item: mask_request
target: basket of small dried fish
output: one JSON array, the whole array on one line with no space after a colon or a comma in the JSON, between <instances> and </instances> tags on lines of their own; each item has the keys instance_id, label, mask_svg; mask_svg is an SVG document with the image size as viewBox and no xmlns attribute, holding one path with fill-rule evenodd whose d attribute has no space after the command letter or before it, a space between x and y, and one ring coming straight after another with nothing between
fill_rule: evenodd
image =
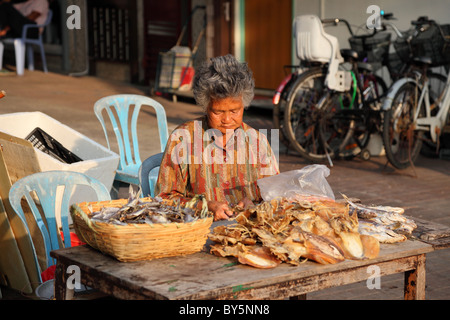
<instances>
[{"instance_id":1,"label":"basket of small dried fish","mask_svg":"<svg viewBox=\"0 0 450 320\"><path fill-rule=\"evenodd\" d=\"M139 198L139 194L124 199L96 202L86 202L72 205L71 212L75 230L79 238L90 246L114 257L118 260L126 262L144 260L195 253L201 251L206 242L213 218L209 213L206 202L203 196L199 195L194 196L191 201L182 206L173 201L169 201L158 198ZM198 201L202 201L202 209L196 209Z\"/></svg>"}]
</instances>

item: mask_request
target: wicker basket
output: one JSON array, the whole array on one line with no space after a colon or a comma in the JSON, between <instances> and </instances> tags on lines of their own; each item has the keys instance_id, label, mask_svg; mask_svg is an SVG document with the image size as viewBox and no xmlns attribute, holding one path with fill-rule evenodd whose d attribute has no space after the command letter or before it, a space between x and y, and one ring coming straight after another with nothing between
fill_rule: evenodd
<instances>
[{"instance_id":1,"label":"wicker basket","mask_svg":"<svg viewBox=\"0 0 450 320\"><path fill-rule=\"evenodd\" d=\"M181 255L190 254L201 251L206 242L207 238L213 219L212 217L200 219L188 223L150 224L129 224L125 226L93 221L89 218L89 212L88 205L95 211L99 210L103 207L121 207L128 202L126 199L115 200L99 202L87 202L71 205L71 215L74 222L75 231L80 239L92 247L102 252L110 255L121 261L128 262L133 261L148 260L158 258Z\"/></svg>"}]
</instances>

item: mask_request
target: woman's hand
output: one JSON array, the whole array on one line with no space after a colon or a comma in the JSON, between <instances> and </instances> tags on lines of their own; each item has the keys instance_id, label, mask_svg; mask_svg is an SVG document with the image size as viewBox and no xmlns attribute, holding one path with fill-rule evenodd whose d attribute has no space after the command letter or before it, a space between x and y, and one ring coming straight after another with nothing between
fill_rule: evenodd
<instances>
[{"instance_id":1,"label":"woman's hand","mask_svg":"<svg viewBox=\"0 0 450 320\"><path fill-rule=\"evenodd\" d=\"M244 198L236 205L244 209L246 209L250 207L254 206L254 203L248 198L246 197Z\"/></svg>"},{"instance_id":2,"label":"woman's hand","mask_svg":"<svg viewBox=\"0 0 450 320\"><path fill-rule=\"evenodd\" d=\"M209 211L213 212L215 221L228 219L235 214L234 213L234 212L226 202L210 201L208 201L208 207ZM244 198L236 205L244 209L254 206L254 204L251 200L247 198Z\"/></svg>"},{"instance_id":3,"label":"woman's hand","mask_svg":"<svg viewBox=\"0 0 450 320\"><path fill-rule=\"evenodd\" d=\"M227 219L233 215L234 213L226 202L210 201L208 201L208 207L209 211L213 212L215 221L219 220L223 220Z\"/></svg>"}]
</instances>

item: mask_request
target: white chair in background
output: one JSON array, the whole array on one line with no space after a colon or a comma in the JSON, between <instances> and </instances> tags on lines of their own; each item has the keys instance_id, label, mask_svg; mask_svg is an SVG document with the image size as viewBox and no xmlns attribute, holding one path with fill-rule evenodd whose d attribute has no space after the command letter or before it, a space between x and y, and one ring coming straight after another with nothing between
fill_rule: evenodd
<instances>
[{"instance_id":1,"label":"white chair in background","mask_svg":"<svg viewBox=\"0 0 450 320\"><path fill-rule=\"evenodd\" d=\"M44 28L50 24L53 14L52 10L48 10L48 15L46 20L43 25L28 24L23 27L22 34L22 38L7 38L0 40L0 70L3 66L3 60L4 44L13 44L15 49L16 71L18 75L24 75L25 59L25 51L27 51L28 67L30 71L34 71L34 57L32 44L40 46L41 57L44 71L46 73L48 72L42 38L42 33L44 32L39 32L39 35L37 39L27 38L27 33L28 29L35 28Z\"/></svg>"}]
</instances>

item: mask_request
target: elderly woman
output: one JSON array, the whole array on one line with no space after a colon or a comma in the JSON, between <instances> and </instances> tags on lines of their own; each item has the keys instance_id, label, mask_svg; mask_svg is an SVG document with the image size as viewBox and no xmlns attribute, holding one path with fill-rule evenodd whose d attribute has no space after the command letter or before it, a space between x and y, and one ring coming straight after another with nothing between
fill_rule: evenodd
<instances>
[{"instance_id":1,"label":"elderly woman","mask_svg":"<svg viewBox=\"0 0 450 320\"><path fill-rule=\"evenodd\" d=\"M176 128L170 136L161 164L155 193L164 198L178 198L183 202L197 194L202 194L207 198L209 210L214 213L215 220L228 219L234 212L230 209L235 205L245 207L262 200L256 180L279 173L277 160L265 136L243 122L244 109L249 106L254 96L254 80L251 72L246 63L240 63L231 55L213 58L197 69L193 82L193 91L196 102L204 109L205 115L199 118L185 123Z\"/></svg>"}]
</instances>

